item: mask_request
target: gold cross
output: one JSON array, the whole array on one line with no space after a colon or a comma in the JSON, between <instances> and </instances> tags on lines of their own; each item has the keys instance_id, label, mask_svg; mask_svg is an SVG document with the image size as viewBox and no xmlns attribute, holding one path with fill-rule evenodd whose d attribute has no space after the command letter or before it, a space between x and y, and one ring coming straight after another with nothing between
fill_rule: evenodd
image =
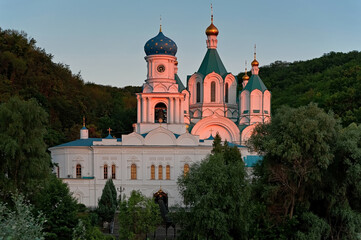
<instances>
[{"instance_id":1,"label":"gold cross","mask_svg":"<svg viewBox=\"0 0 361 240\"><path fill-rule=\"evenodd\" d=\"M111 128L106 129L108 130L109 134L109 136L112 130Z\"/></svg>"}]
</instances>

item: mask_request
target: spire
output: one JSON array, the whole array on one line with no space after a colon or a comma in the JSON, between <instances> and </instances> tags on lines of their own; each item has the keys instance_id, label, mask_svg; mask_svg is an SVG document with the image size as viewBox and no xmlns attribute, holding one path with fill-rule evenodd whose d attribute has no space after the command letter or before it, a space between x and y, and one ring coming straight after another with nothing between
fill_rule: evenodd
<instances>
[{"instance_id":1,"label":"spire","mask_svg":"<svg viewBox=\"0 0 361 240\"><path fill-rule=\"evenodd\" d=\"M247 60L245 60L245 73L243 77L242 78L243 82L242 83L243 89L247 84L248 82L250 77L247 75Z\"/></svg>"},{"instance_id":2,"label":"spire","mask_svg":"<svg viewBox=\"0 0 361 240\"><path fill-rule=\"evenodd\" d=\"M256 59L256 43L254 46L254 59L251 64L252 66L252 75L258 75L259 70L258 65L259 67L259 63Z\"/></svg>"},{"instance_id":3,"label":"spire","mask_svg":"<svg viewBox=\"0 0 361 240\"><path fill-rule=\"evenodd\" d=\"M160 28L159 32L162 32L162 18L160 14Z\"/></svg>"}]
</instances>

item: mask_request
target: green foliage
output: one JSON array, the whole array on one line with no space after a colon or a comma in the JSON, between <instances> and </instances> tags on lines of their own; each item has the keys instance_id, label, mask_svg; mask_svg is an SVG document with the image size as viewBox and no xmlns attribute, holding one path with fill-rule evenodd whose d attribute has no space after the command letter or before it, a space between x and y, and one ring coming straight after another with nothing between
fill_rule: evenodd
<instances>
[{"instance_id":1,"label":"green foliage","mask_svg":"<svg viewBox=\"0 0 361 240\"><path fill-rule=\"evenodd\" d=\"M44 136L46 132L45 124L46 124L47 115L44 110L40 107L34 99L27 101L20 100L18 97L13 97L7 102L0 105L0 194L0 198L4 199L9 198L9 193L18 191L31 196L39 190L38 185L45 181L50 173L50 158L46 150L46 146L44 142Z\"/></svg>"},{"instance_id":2,"label":"green foliage","mask_svg":"<svg viewBox=\"0 0 361 240\"><path fill-rule=\"evenodd\" d=\"M115 213L117 206L117 195L115 187L113 183L112 179L108 179L103 189L101 197L98 203L97 213L101 219L102 221L106 221L109 222L113 221Z\"/></svg>"},{"instance_id":3,"label":"green foliage","mask_svg":"<svg viewBox=\"0 0 361 240\"><path fill-rule=\"evenodd\" d=\"M268 183L262 191L262 195L272 200L270 207L272 207L275 215L293 217L296 204L302 204L307 208L309 204L309 197L315 192L313 191L315 184L320 184L322 174L332 162L334 157L333 152L337 137L338 125L332 114L327 114L314 104L310 105L296 109L288 107L281 107L270 124L260 125L256 128L256 134L252 136L249 142L252 147L258 150L260 154L264 154L263 166L268 170L260 181Z\"/></svg>"},{"instance_id":4,"label":"green foliage","mask_svg":"<svg viewBox=\"0 0 361 240\"><path fill-rule=\"evenodd\" d=\"M35 199L35 205L36 209L42 212L45 216L47 220L44 226L44 230L46 239L71 239L73 234L74 229L78 223L77 211L78 209L76 200L70 194L68 186L59 179L52 175L47 183L42 190Z\"/></svg>"},{"instance_id":5,"label":"green foliage","mask_svg":"<svg viewBox=\"0 0 361 240\"><path fill-rule=\"evenodd\" d=\"M343 126L346 126L353 122L361 123L361 52L353 51L348 53L332 52L325 54L321 57L305 61L297 61L292 63L277 61L269 65L260 68L260 74L263 81L269 90L272 91L272 107L273 111L277 111L282 105L287 104L291 107L298 107L306 105L312 102L317 103L319 106L327 111L331 110L342 119ZM243 72L238 75L239 81L242 81Z\"/></svg>"},{"instance_id":6,"label":"green foliage","mask_svg":"<svg viewBox=\"0 0 361 240\"><path fill-rule=\"evenodd\" d=\"M132 125L136 120L136 102L135 93L141 91L141 87L128 87L120 88L98 85L90 83L84 83L80 75L72 73L67 65L52 62L52 55L46 53L44 49L37 48L35 39L29 39L25 33L12 30L0 30L0 103L8 101L11 96L16 95L23 99L28 99L35 98L49 115L48 121L48 134L46 137L46 143L50 146L56 145L64 142L74 140L79 138L79 124L82 123L82 117L86 116L87 120L87 124L93 124L89 132L90 137L95 137L106 136L106 129L110 127L113 129L113 135L120 137L121 134L132 132Z\"/></svg>"},{"instance_id":7,"label":"green foliage","mask_svg":"<svg viewBox=\"0 0 361 240\"><path fill-rule=\"evenodd\" d=\"M180 176L178 180L178 185L180 192L184 199L184 203L188 208L179 211L177 218L182 227L182 234L181 238L188 239L200 238L209 239L247 239L249 228L252 223L250 214L253 207L250 201L250 190L245 171L244 164L238 149L228 147L227 141L222 147L219 136L215 138L213 152L215 152L200 163L196 163L191 166L190 170L186 176Z\"/></svg>"},{"instance_id":8,"label":"green foliage","mask_svg":"<svg viewBox=\"0 0 361 240\"><path fill-rule=\"evenodd\" d=\"M120 211L119 218L119 226L120 224L119 237L121 239L144 239L146 233L155 231L157 227L161 222L160 212L159 207L154 201L154 200L146 197L139 191L132 191L129 200L124 199L120 202L119 211Z\"/></svg>"},{"instance_id":9,"label":"green foliage","mask_svg":"<svg viewBox=\"0 0 361 240\"><path fill-rule=\"evenodd\" d=\"M13 195L12 198L14 209L13 210L8 207L4 204L0 202L0 239L17 240L39 240L44 239L42 230L45 219L42 214L38 213L36 217L32 212L34 207L25 201L23 195Z\"/></svg>"}]
</instances>

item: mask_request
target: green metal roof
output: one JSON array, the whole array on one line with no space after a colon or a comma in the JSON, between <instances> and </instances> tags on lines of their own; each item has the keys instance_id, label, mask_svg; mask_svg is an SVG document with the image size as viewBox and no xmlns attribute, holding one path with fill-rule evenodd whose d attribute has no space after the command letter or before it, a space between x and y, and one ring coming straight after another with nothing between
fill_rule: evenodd
<instances>
[{"instance_id":1,"label":"green metal roof","mask_svg":"<svg viewBox=\"0 0 361 240\"><path fill-rule=\"evenodd\" d=\"M227 71L223 64L221 59L216 49L208 49L206 54L202 62L200 67L197 72L202 74L204 77L210 73L214 72L222 76L222 77L226 75L227 73Z\"/></svg>"},{"instance_id":2,"label":"green metal roof","mask_svg":"<svg viewBox=\"0 0 361 240\"><path fill-rule=\"evenodd\" d=\"M264 84L260 77L257 75L252 75L249 80L247 84L243 90L241 91L248 90L250 92L251 92L256 89L261 90L259 91L263 92L268 89L267 88Z\"/></svg>"},{"instance_id":3,"label":"green metal roof","mask_svg":"<svg viewBox=\"0 0 361 240\"><path fill-rule=\"evenodd\" d=\"M178 92L182 92L185 88L186 89L182 82L177 74L175 74L175 78L176 82L178 85Z\"/></svg>"}]
</instances>

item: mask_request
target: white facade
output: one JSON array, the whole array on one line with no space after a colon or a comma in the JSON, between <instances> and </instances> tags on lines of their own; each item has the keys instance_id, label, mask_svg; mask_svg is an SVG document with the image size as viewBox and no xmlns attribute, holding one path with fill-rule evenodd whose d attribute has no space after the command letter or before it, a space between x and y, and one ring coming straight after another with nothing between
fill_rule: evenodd
<instances>
[{"instance_id":1,"label":"white facade","mask_svg":"<svg viewBox=\"0 0 361 240\"><path fill-rule=\"evenodd\" d=\"M241 152L247 167L251 166L252 162L258 159L257 155L250 153L246 147L242 145L251 135L256 124L270 121L270 101L271 95L258 75L258 67L253 64L252 77L245 83L242 91L237 95L237 81L234 75L227 72L217 52L217 41L218 29L213 25L213 21L206 31L207 37L207 53L198 71L189 77L185 88L177 74L176 44L160 31L158 35L147 42L144 48L146 53L147 75L142 92L137 94L137 121L134 125L134 132L117 139L109 135L106 139L88 138L88 131L84 126L80 132L80 139L50 148L52 160L58 166L57 170L58 177L68 184L75 197L86 206L96 207L106 181L111 178L120 194L128 196L132 190L140 190L144 194L150 197L161 189L168 195L168 202L170 206L181 202L176 182L178 177L186 172L191 164L203 160L211 151L214 137L217 133L232 146L237 146Z\"/></svg>"}]
</instances>

